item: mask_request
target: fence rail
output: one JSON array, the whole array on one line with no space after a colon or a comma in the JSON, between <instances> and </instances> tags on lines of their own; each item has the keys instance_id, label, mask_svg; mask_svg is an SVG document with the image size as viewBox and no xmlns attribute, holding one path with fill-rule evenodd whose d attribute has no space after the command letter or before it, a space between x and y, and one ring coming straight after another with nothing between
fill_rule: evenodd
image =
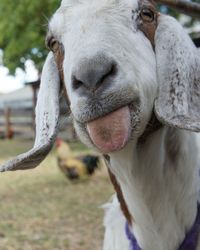
<instances>
[{"instance_id":1,"label":"fence rail","mask_svg":"<svg viewBox=\"0 0 200 250\"><path fill-rule=\"evenodd\" d=\"M18 137L25 139L33 139L35 135L35 122L34 113L33 109L27 108L22 108L18 109L12 108L5 108L4 110L0 108L0 139ZM60 132L64 138L68 139L69 140L75 140L76 136L72 125L72 119L68 118L66 118L66 108L62 107L61 110L60 128Z\"/></svg>"}]
</instances>

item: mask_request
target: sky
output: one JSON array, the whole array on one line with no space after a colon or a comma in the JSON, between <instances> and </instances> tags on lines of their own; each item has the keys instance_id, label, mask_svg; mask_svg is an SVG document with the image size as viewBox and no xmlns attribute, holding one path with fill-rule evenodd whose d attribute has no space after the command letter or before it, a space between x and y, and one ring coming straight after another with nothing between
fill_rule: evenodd
<instances>
[{"instance_id":1,"label":"sky","mask_svg":"<svg viewBox=\"0 0 200 250\"><path fill-rule=\"evenodd\" d=\"M26 72L20 69L17 69L16 72L15 76L13 76L9 75L9 73L8 69L2 66L0 66L0 93L7 93L18 89L23 87L25 82L27 82L34 81L38 79L38 73L34 66L34 64L32 61L28 60L26 63Z\"/></svg>"}]
</instances>

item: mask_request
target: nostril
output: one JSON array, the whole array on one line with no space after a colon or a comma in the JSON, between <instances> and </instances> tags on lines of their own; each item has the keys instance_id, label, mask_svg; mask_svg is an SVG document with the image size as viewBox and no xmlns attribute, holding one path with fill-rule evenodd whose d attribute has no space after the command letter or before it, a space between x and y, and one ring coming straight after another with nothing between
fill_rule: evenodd
<instances>
[{"instance_id":1,"label":"nostril","mask_svg":"<svg viewBox=\"0 0 200 250\"><path fill-rule=\"evenodd\" d=\"M100 91L106 88L111 84L117 74L118 70L118 64L112 59L103 55L98 55L96 56L88 59L86 58L82 59L74 68L72 74L71 82L73 90L78 90L78 89L82 91L89 91L93 93L102 85L103 85Z\"/></svg>"},{"instance_id":2,"label":"nostril","mask_svg":"<svg viewBox=\"0 0 200 250\"><path fill-rule=\"evenodd\" d=\"M108 77L114 77L116 75L117 71L117 67L116 63L112 63L110 67L111 68L107 70L109 71L104 75L103 75L101 79L100 79L98 84L102 84Z\"/></svg>"},{"instance_id":3,"label":"nostril","mask_svg":"<svg viewBox=\"0 0 200 250\"><path fill-rule=\"evenodd\" d=\"M72 86L74 90L76 90L83 86L87 88L91 88L91 89L95 87L95 89L99 87L102 84L108 79L110 79L110 77L114 77L117 73L117 64L115 63L111 63L109 68L108 66L106 70L104 70L104 74L102 74L102 71L98 70L93 72L94 75L96 73L97 78L96 81L94 80L93 84L86 81L86 82L80 80L75 76L76 75L72 76ZM100 71L101 73L101 77L97 76ZM94 76L93 78L95 79ZM101 68L100 66L99 68Z\"/></svg>"},{"instance_id":4,"label":"nostril","mask_svg":"<svg viewBox=\"0 0 200 250\"><path fill-rule=\"evenodd\" d=\"M84 83L76 78L74 75L72 78L72 85L74 90L76 90L82 86L83 84L84 86Z\"/></svg>"}]
</instances>

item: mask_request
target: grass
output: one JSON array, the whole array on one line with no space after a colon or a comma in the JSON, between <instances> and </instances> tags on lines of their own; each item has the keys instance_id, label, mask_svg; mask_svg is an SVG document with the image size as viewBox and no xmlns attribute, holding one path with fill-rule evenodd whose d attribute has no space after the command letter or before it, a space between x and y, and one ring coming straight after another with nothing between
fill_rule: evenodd
<instances>
[{"instance_id":1,"label":"grass","mask_svg":"<svg viewBox=\"0 0 200 250\"><path fill-rule=\"evenodd\" d=\"M55 152L53 151L40 167L33 170L4 173L0 175L0 249L5 250L98 250L102 249L103 229L102 224L103 212L100 206L108 200L113 192L111 185L104 170L99 171L91 178L87 180L74 183L69 182L60 172L56 164ZM32 142L14 141L0 141L0 162L2 162L10 157L22 152L31 147ZM73 150L88 150L79 143L72 144Z\"/></svg>"}]
</instances>

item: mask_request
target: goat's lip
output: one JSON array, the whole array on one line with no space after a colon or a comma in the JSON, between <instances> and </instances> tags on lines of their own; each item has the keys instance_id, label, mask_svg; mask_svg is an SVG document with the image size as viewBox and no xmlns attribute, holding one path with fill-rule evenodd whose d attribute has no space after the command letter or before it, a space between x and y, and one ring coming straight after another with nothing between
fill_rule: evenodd
<instances>
[{"instance_id":1,"label":"goat's lip","mask_svg":"<svg viewBox=\"0 0 200 250\"><path fill-rule=\"evenodd\" d=\"M78 111L76 109L73 113L73 109L72 111L74 119L74 120L82 126L85 127L85 124L95 120L113 112L125 106L129 106L130 110L135 109L140 105L140 101L139 97L128 96L113 94L104 99L100 98L98 99L87 100L87 102L81 103L81 106Z\"/></svg>"},{"instance_id":2,"label":"goat's lip","mask_svg":"<svg viewBox=\"0 0 200 250\"><path fill-rule=\"evenodd\" d=\"M107 153L120 150L121 149L125 146L129 139L131 132L131 121L130 110L128 106L129 105L126 105L106 115L96 119L87 123L87 130L90 137L90 138L96 147L102 151L102 153Z\"/></svg>"}]
</instances>

